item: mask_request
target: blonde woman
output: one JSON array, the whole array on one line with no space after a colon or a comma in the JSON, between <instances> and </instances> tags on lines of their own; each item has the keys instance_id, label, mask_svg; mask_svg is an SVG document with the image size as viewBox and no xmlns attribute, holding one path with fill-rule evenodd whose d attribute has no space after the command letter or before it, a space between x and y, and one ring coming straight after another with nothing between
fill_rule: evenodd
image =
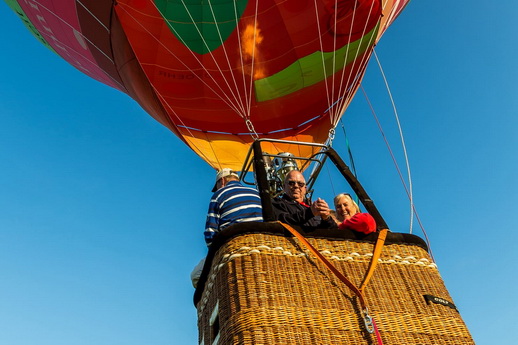
<instances>
[{"instance_id":1,"label":"blonde woman","mask_svg":"<svg viewBox=\"0 0 518 345\"><path fill-rule=\"evenodd\" d=\"M345 193L341 193L334 198L334 202L338 227L341 229L348 229L367 234L376 231L376 224L374 219L369 213L361 213L359 207L349 194Z\"/></svg>"}]
</instances>

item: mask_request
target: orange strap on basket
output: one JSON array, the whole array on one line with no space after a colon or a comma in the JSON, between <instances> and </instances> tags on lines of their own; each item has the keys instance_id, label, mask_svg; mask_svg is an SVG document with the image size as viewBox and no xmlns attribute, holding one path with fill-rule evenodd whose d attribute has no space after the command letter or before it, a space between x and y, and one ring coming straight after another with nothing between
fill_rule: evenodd
<instances>
[{"instance_id":1,"label":"orange strap on basket","mask_svg":"<svg viewBox=\"0 0 518 345\"><path fill-rule=\"evenodd\" d=\"M377 328L376 324L372 318L368 313L368 309L362 291L365 287L372 276L383 247L388 230L384 229L380 231L374 249L373 256L366 275L360 289L359 289L328 260L312 245L307 241L305 237L288 224L277 221L280 224L298 239L323 263L345 284L358 296L363 312L363 317L367 331L370 333L375 333L378 344L382 345L381 337Z\"/></svg>"},{"instance_id":2,"label":"orange strap on basket","mask_svg":"<svg viewBox=\"0 0 518 345\"><path fill-rule=\"evenodd\" d=\"M372 276L377 265L379 257L380 257L382 250L388 231L388 229L382 229L379 233L374 247L373 254L367 273L363 281L359 289L362 293Z\"/></svg>"},{"instance_id":3,"label":"orange strap on basket","mask_svg":"<svg viewBox=\"0 0 518 345\"><path fill-rule=\"evenodd\" d=\"M328 260L312 245L297 231L289 225L281 222L278 222L304 244L319 260L323 263L344 283L359 297L360 303L363 309L366 309L366 304L362 292L349 280Z\"/></svg>"}]
</instances>

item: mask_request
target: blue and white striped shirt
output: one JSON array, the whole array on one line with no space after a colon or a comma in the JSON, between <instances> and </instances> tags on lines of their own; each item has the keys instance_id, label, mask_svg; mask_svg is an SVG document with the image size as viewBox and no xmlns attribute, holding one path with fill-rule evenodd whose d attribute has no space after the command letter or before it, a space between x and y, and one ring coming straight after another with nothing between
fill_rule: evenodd
<instances>
[{"instance_id":1,"label":"blue and white striped shirt","mask_svg":"<svg viewBox=\"0 0 518 345\"><path fill-rule=\"evenodd\" d=\"M209 206L204 235L207 245L210 245L216 233L235 223L247 222L251 222L255 221L259 222L263 222L261 202L259 194L257 190L253 188L243 186L239 181L229 181L225 187L221 188L213 194Z\"/></svg>"}]
</instances>

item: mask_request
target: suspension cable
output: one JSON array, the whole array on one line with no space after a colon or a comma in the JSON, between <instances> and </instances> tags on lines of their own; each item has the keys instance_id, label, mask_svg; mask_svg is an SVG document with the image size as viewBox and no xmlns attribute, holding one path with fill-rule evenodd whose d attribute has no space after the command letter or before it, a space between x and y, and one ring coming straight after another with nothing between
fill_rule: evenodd
<instances>
[{"instance_id":1,"label":"suspension cable","mask_svg":"<svg viewBox=\"0 0 518 345\"><path fill-rule=\"evenodd\" d=\"M346 132L345 127L341 118L340 121L342 129L344 136L349 158L351 166L351 171L352 171L354 176L357 177L357 173L356 169L352 152L348 139Z\"/></svg>"},{"instance_id":2,"label":"suspension cable","mask_svg":"<svg viewBox=\"0 0 518 345\"><path fill-rule=\"evenodd\" d=\"M404 188L407 195L410 200L411 197L408 188L405 182L398 164L390 145L386 137L380 122L373 107L362 85L362 91L365 97L373 115L376 121L384 141L390 154ZM435 261L432 250L430 241L428 237L427 233L421 221L417 211L413 202L411 202L411 207L412 213L416 218L425 238L426 242L428 246L430 255L433 261Z\"/></svg>"},{"instance_id":3,"label":"suspension cable","mask_svg":"<svg viewBox=\"0 0 518 345\"><path fill-rule=\"evenodd\" d=\"M385 84L387 92L390 98L396 122L398 127L400 138L405 160L405 164L407 169L408 185L408 194L410 202L410 233L412 233L413 227L413 215L414 211L413 202L413 190L411 174L410 170L410 166L405 143L403 132L401 126L397 109L391 91L390 87L380 61L377 55L375 50L373 50L373 54L376 60Z\"/></svg>"}]
</instances>

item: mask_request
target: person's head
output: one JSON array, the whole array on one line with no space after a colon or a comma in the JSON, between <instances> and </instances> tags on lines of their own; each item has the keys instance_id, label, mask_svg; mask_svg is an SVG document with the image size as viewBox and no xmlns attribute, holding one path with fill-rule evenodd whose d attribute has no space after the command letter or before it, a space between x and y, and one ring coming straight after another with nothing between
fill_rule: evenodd
<instances>
[{"instance_id":1,"label":"person's head","mask_svg":"<svg viewBox=\"0 0 518 345\"><path fill-rule=\"evenodd\" d=\"M223 187L230 181L237 180L239 180L239 177L237 173L229 168L223 168L217 173L216 177L216 181L214 186L212 190L212 192L214 192Z\"/></svg>"},{"instance_id":2,"label":"person's head","mask_svg":"<svg viewBox=\"0 0 518 345\"><path fill-rule=\"evenodd\" d=\"M359 207L356 202L352 199L350 195L346 193L342 193L337 195L334 199L334 203L338 220L341 222L354 216L355 214L360 213Z\"/></svg>"},{"instance_id":3,"label":"person's head","mask_svg":"<svg viewBox=\"0 0 518 345\"><path fill-rule=\"evenodd\" d=\"M284 191L288 196L294 200L299 202L303 202L305 197L306 191L306 182L304 177L301 172L296 170L291 170L286 176L284 183Z\"/></svg>"}]
</instances>

